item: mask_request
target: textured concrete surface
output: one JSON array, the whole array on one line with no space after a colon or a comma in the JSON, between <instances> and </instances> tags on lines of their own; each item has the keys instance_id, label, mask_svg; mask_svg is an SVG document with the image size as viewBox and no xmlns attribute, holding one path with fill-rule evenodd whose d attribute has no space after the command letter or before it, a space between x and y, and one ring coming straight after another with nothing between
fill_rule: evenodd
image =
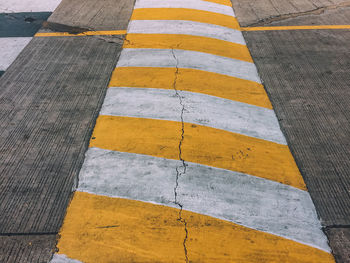
<instances>
[{"instance_id":1,"label":"textured concrete surface","mask_svg":"<svg viewBox=\"0 0 350 263\"><path fill-rule=\"evenodd\" d=\"M337 9L342 9L350 7L350 1L336 0L284 0L280 1L260 0L249 1L235 0L231 0L237 17L242 27L243 26L260 26L269 25L276 21L287 21L290 19L301 17L310 17L316 24L321 22L318 18L312 19L321 14L327 16L329 12L337 12ZM338 24L337 21L341 24L348 24L349 16L347 16L343 13L340 18L332 18L332 24Z\"/></svg>"},{"instance_id":2,"label":"textured concrete surface","mask_svg":"<svg viewBox=\"0 0 350 263\"><path fill-rule=\"evenodd\" d=\"M325 228L337 262L350 262L348 251L350 245L348 233L350 215L349 144L350 130L349 121L350 103L349 99L350 71L349 57L350 51L349 45L350 35L349 30L307 30L285 31L245 32L244 35L265 86L287 138L315 205L322 224ZM281 10L285 5L281 4L273 11L271 2L263 1L261 5L250 5L242 1L233 1L235 5L235 10L242 25L274 26L327 25L345 25L350 23L349 17L350 11L349 2L317 3L313 11L309 8Z\"/></svg>"},{"instance_id":3,"label":"textured concrete surface","mask_svg":"<svg viewBox=\"0 0 350 263\"><path fill-rule=\"evenodd\" d=\"M25 263L32 262L43 263L48 261L52 254L55 250L56 239L56 235L7 235L9 236L3 235L0 238L0 262L8 262Z\"/></svg>"},{"instance_id":4,"label":"textured concrete surface","mask_svg":"<svg viewBox=\"0 0 350 263\"><path fill-rule=\"evenodd\" d=\"M348 228L343 228L339 227L341 228L330 228L326 229L326 232L331 244L332 244L333 251L333 255L334 255L337 262L343 262L345 263L350 262L350 229Z\"/></svg>"},{"instance_id":5,"label":"textured concrete surface","mask_svg":"<svg viewBox=\"0 0 350 263\"><path fill-rule=\"evenodd\" d=\"M133 0L125 1L127 0L106 0L102 1L90 0L63 0L52 15L48 20L49 23L56 23L68 26L93 30L126 30L128 23L134 4Z\"/></svg>"},{"instance_id":6,"label":"textured concrete surface","mask_svg":"<svg viewBox=\"0 0 350 263\"><path fill-rule=\"evenodd\" d=\"M111 72L114 66L120 51L120 44L116 43L112 44L95 38L73 38L34 38L0 80L1 100L2 111L0 128L2 134L0 144L2 162L0 166L2 176L0 196L1 206L0 232L8 233L58 232L70 194L72 188L84 156L84 152L99 108L102 102Z\"/></svg>"},{"instance_id":7,"label":"textured concrete surface","mask_svg":"<svg viewBox=\"0 0 350 263\"><path fill-rule=\"evenodd\" d=\"M349 49L347 44L350 39L350 31L292 31L250 32L245 34L261 75L286 135L315 203L324 226L335 225L349 225L350 211L350 182L348 174L350 165L348 141L350 129L349 122L349 92L350 78Z\"/></svg>"},{"instance_id":8,"label":"textured concrete surface","mask_svg":"<svg viewBox=\"0 0 350 263\"><path fill-rule=\"evenodd\" d=\"M48 262L55 251L56 240L72 191L76 185L77 175L82 163L87 146L98 111L101 106L111 74L114 68L121 49L122 40L120 36L115 38L111 37L69 37L33 38L3 75L0 80L1 126L0 153L2 161L0 165L1 178L0 189L0 233L1 245L0 262ZM109 8L110 12L120 7ZM125 29L118 23L114 26ZM11 9L9 5L6 10Z\"/></svg>"}]
</instances>

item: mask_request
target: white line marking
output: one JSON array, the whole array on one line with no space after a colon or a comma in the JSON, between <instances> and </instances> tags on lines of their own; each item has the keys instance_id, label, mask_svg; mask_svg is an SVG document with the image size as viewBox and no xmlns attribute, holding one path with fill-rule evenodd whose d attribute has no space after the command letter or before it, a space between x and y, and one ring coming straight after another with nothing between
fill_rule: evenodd
<instances>
[{"instance_id":1,"label":"white line marking","mask_svg":"<svg viewBox=\"0 0 350 263\"><path fill-rule=\"evenodd\" d=\"M11 37L7 38L0 38L0 55L1 53L0 62L0 70L5 71L12 63L20 53L23 49L30 41L33 37Z\"/></svg>"},{"instance_id":2,"label":"white line marking","mask_svg":"<svg viewBox=\"0 0 350 263\"><path fill-rule=\"evenodd\" d=\"M206 11L232 16L234 17L235 15L233 11L232 7L215 3L198 0L161 0L163 1L155 0L137 0L134 9L147 8L183 8L199 10Z\"/></svg>"},{"instance_id":3,"label":"white line marking","mask_svg":"<svg viewBox=\"0 0 350 263\"><path fill-rule=\"evenodd\" d=\"M327 241L317 217L313 204L308 192L297 189L290 186L264 179L231 171L206 166L192 163L188 163L186 174L179 178L178 198L180 203L185 204L183 209L229 221L251 228L294 240L329 252ZM180 161L172 160L137 154L116 152L91 147L87 152L85 161L81 171L78 190L105 196L126 198L155 203L178 208L174 203L174 179L176 175L176 167L183 165Z\"/></svg>"},{"instance_id":4,"label":"white line marking","mask_svg":"<svg viewBox=\"0 0 350 263\"><path fill-rule=\"evenodd\" d=\"M254 63L247 62L220 56L210 54L201 52L173 49L175 50L167 49L146 49L140 48L136 49L124 48L118 62L117 67L173 67L195 69L217 73L248 80L254 81L258 83L262 83L259 77Z\"/></svg>"},{"instance_id":5,"label":"white line marking","mask_svg":"<svg viewBox=\"0 0 350 263\"><path fill-rule=\"evenodd\" d=\"M273 110L268 109L235 101L225 99L198 93L183 91L179 91L185 110L183 116L185 122L211 127L262 139L282 144L286 144L285 139L280 129L277 119ZM176 95L174 90L145 88L139 88L117 87L108 89L100 114L105 115L123 116L166 120L177 121L181 122L180 113L182 108Z\"/></svg>"},{"instance_id":6,"label":"white line marking","mask_svg":"<svg viewBox=\"0 0 350 263\"><path fill-rule=\"evenodd\" d=\"M213 38L239 44L246 45L245 41L242 34L239 30L236 30L221 26L197 22L190 21L174 20L131 20L128 29L128 33L158 34L180 34Z\"/></svg>"},{"instance_id":7,"label":"white line marking","mask_svg":"<svg viewBox=\"0 0 350 263\"><path fill-rule=\"evenodd\" d=\"M41 12L54 11L61 1L62 0L32 0L28 1L18 0L10 0L8 1L0 1L0 12L2 13L6 13L27 12Z\"/></svg>"},{"instance_id":8,"label":"white line marking","mask_svg":"<svg viewBox=\"0 0 350 263\"><path fill-rule=\"evenodd\" d=\"M54 255L51 261L49 262L52 263L83 263L80 261L68 258L66 255L60 254L54 254Z\"/></svg>"}]
</instances>

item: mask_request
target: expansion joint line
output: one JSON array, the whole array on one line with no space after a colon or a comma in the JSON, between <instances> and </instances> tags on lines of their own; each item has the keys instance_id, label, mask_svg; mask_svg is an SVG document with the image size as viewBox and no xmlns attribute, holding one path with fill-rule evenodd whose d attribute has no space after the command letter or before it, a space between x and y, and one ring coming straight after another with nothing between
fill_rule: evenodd
<instances>
[{"instance_id":1,"label":"expansion joint line","mask_svg":"<svg viewBox=\"0 0 350 263\"><path fill-rule=\"evenodd\" d=\"M182 217L183 205L178 200L179 177L185 175L186 173L186 165L185 161L182 157L182 144L184 140L184 122L183 115L185 110L185 106L183 102L182 98L178 91L176 87L179 70L178 65L178 60L175 54L174 49L172 49L172 54L176 62L176 69L174 78L173 87L175 94L178 98L181 106L181 116L180 114L182 128L181 126L181 135L178 147L179 151L179 159L182 163L181 167L176 167L176 177L174 191L174 203L180 208L179 215L177 220L183 224L184 225L185 233L185 237L183 243L184 250L185 256L185 262L187 263L189 262L188 255L188 251L186 245L187 239L188 241L188 236L187 221Z\"/></svg>"}]
</instances>

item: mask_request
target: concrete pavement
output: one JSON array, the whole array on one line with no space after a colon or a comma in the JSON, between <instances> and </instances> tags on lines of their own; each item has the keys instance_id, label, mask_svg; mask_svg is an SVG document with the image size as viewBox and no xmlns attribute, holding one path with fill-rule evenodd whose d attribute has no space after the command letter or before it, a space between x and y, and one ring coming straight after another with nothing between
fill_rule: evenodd
<instances>
[{"instance_id":1,"label":"concrete pavement","mask_svg":"<svg viewBox=\"0 0 350 263\"><path fill-rule=\"evenodd\" d=\"M332 249L338 262L350 262L350 237L349 224L350 215L349 146L349 103L348 88L350 84L349 41L350 10L348 1L286 1L277 5L271 1L260 1L248 4L238 0L232 0L241 25L252 31L243 32L248 45L276 111L278 117L316 207L323 227L328 235ZM269 29L267 31L255 31L258 25L259 30Z\"/></svg>"},{"instance_id":2,"label":"concrete pavement","mask_svg":"<svg viewBox=\"0 0 350 263\"><path fill-rule=\"evenodd\" d=\"M160 1L140 0L134 5L119 0L117 4L112 1L99 7L92 1L62 2L43 29L23 52L29 54L36 50L32 60L26 60L28 55L20 56L3 77L7 90L2 95L4 99L21 100L23 93L17 88L19 81L26 84L30 100L19 109L16 102L8 110L8 120L16 120L13 131L2 143L24 136L12 152L5 151L8 162L4 167L7 178L1 186L8 195L4 195L3 242L5 249L0 254L4 262L47 262L52 254L56 235L62 221L72 188L76 189L61 228L56 253L50 262L306 262L334 262L316 210L284 136L241 33L230 2L223 0ZM133 11L120 57L122 34L125 30L133 6ZM99 114L83 163L84 155L98 110ZM16 71L30 76L31 81L16 76ZM120 14L111 20L104 17L112 13ZM3 132L8 132L9 124L4 121ZM345 253L340 252L339 262L343 262ZM21 220L10 224L20 213ZM25 112L24 118L14 112ZM63 34L51 30L67 30ZM34 157L35 162L28 158L28 153ZM105 89L109 80L109 87L105 97ZM46 132L38 129L39 122ZM26 169L33 172L29 177Z\"/></svg>"}]
</instances>

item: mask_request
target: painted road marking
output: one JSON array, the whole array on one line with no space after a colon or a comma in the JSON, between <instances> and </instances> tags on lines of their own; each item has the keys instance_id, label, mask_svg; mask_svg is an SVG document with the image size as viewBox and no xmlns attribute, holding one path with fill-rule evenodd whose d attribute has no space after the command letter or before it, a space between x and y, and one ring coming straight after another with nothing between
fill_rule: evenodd
<instances>
[{"instance_id":1,"label":"painted road marking","mask_svg":"<svg viewBox=\"0 0 350 263\"><path fill-rule=\"evenodd\" d=\"M214 39L200 36L181 35L171 34L127 34L125 43L123 48L135 48L139 49L141 48L164 49L173 49L188 50L202 52L244 61L249 62L253 62L247 47L243 45L221 40Z\"/></svg>"},{"instance_id":2,"label":"painted road marking","mask_svg":"<svg viewBox=\"0 0 350 263\"><path fill-rule=\"evenodd\" d=\"M265 31L284 30L313 30L332 29L350 29L350 25L315 25L311 26L283 26L263 27L242 27L241 30L244 31Z\"/></svg>"},{"instance_id":3,"label":"painted road marking","mask_svg":"<svg viewBox=\"0 0 350 263\"><path fill-rule=\"evenodd\" d=\"M123 50L112 77L109 90L91 139L85 162L80 174L80 183L68 210L58 245L59 254L85 262L107 261L134 262L293 262L334 262L313 205L302 178L283 136L254 65L243 43L234 42L240 32L238 23L233 14L226 13L230 4L225 0L204 1L200 0L138 0L128 30L128 35ZM207 48L193 39L209 39ZM229 37L224 32L235 32ZM184 29L185 25L191 25L190 29Z\"/></svg>"},{"instance_id":4,"label":"painted road marking","mask_svg":"<svg viewBox=\"0 0 350 263\"><path fill-rule=\"evenodd\" d=\"M208 127L188 123L184 123L185 132L182 147L182 157L187 161L244 173L275 181L296 187L305 190L305 185L292 156L287 146L255 138ZM182 127L181 122L139 118L99 115L96 126L90 142L90 147L96 147L110 150L143 154L170 159L178 159L179 155L179 134L181 134Z\"/></svg>"},{"instance_id":5,"label":"painted road marking","mask_svg":"<svg viewBox=\"0 0 350 263\"><path fill-rule=\"evenodd\" d=\"M310 196L307 192L282 184L248 175L187 162L186 176L180 177L178 196L180 202L184 205L182 209L229 221L251 228L270 233L324 250L329 251L327 240L322 231ZM171 160L142 155L103 150L98 148L90 148L87 153L85 161L80 174L78 191L113 197L125 198L154 203L177 208L173 201L173 191L176 169L181 163L177 160Z\"/></svg>"},{"instance_id":6,"label":"painted road marking","mask_svg":"<svg viewBox=\"0 0 350 263\"><path fill-rule=\"evenodd\" d=\"M215 97L197 93L182 91L181 96L185 105L191 105L184 110L183 120L188 123L192 123L225 130L282 144L287 144L283 135L279 127L278 121L273 110L268 109L230 100ZM137 89L125 87L119 88L110 88L107 92L104 103L100 112L101 115L109 115L156 119L177 121L182 122L178 113L182 108L173 90L142 88Z\"/></svg>"},{"instance_id":7,"label":"painted road marking","mask_svg":"<svg viewBox=\"0 0 350 263\"><path fill-rule=\"evenodd\" d=\"M230 0L202 0L205 1L219 4L224 5L230 6L232 9L232 5Z\"/></svg>"},{"instance_id":8,"label":"painted road marking","mask_svg":"<svg viewBox=\"0 0 350 263\"><path fill-rule=\"evenodd\" d=\"M58 254L54 254L54 255L51 261L49 262L54 263L82 263L81 261L75 260L72 259L67 257L66 255Z\"/></svg>"},{"instance_id":9,"label":"painted road marking","mask_svg":"<svg viewBox=\"0 0 350 263\"><path fill-rule=\"evenodd\" d=\"M233 77L244 79L261 83L255 65L252 63L243 61L205 53L185 50L171 49L141 49L143 48L136 49L124 48L116 67L158 67L183 68L196 69L226 75Z\"/></svg>"},{"instance_id":10,"label":"painted road marking","mask_svg":"<svg viewBox=\"0 0 350 263\"><path fill-rule=\"evenodd\" d=\"M184 228L182 223L177 220L179 215L178 209L132 200L100 196L77 191L68 209L66 219L61 232L61 238L58 244L59 253L84 262L114 262L118 259L118 262L185 262L183 249L184 235ZM241 262L260 263L263 259L267 262L315 262L319 263L328 262L334 262L330 254L321 250L273 235L238 225L233 223L183 210L183 217L190 219L187 225L189 236L186 244L191 262Z\"/></svg>"},{"instance_id":11,"label":"painted road marking","mask_svg":"<svg viewBox=\"0 0 350 263\"><path fill-rule=\"evenodd\" d=\"M163 1L155 0L136 0L134 10L145 8L153 8L151 9L160 8L184 8L188 9L205 11L235 17L232 7L225 5L217 4L212 2L199 0L161 0Z\"/></svg>"},{"instance_id":12,"label":"painted road marking","mask_svg":"<svg viewBox=\"0 0 350 263\"><path fill-rule=\"evenodd\" d=\"M190 21L166 20L133 20L129 24L128 33L133 34L137 33L140 34L179 34L186 35L199 36L227 41L234 43L245 45L245 41L242 35L239 30L229 28L216 25L209 24Z\"/></svg>"},{"instance_id":13,"label":"painted road marking","mask_svg":"<svg viewBox=\"0 0 350 263\"><path fill-rule=\"evenodd\" d=\"M239 30L240 28L238 21L234 17L206 11L189 9L183 8L143 8L141 9L135 9L132 15L131 20L179 20L199 22L204 23L216 25L226 27L233 29Z\"/></svg>"},{"instance_id":14,"label":"painted road marking","mask_svg":"<svg viewBox=\"0 0 350 263\"><path fill-rule=\"evenodd\" d=\"M113 73L110 83L110 87L123 87L146 88L173 89L174 76L177 72L177 81L176 86L177 90L195 92L237 101L271 109L272 107L264 88L260 83L209 72L199 70L195 69L147 67L117 67Z\"/></svg>"}]
</instances>

